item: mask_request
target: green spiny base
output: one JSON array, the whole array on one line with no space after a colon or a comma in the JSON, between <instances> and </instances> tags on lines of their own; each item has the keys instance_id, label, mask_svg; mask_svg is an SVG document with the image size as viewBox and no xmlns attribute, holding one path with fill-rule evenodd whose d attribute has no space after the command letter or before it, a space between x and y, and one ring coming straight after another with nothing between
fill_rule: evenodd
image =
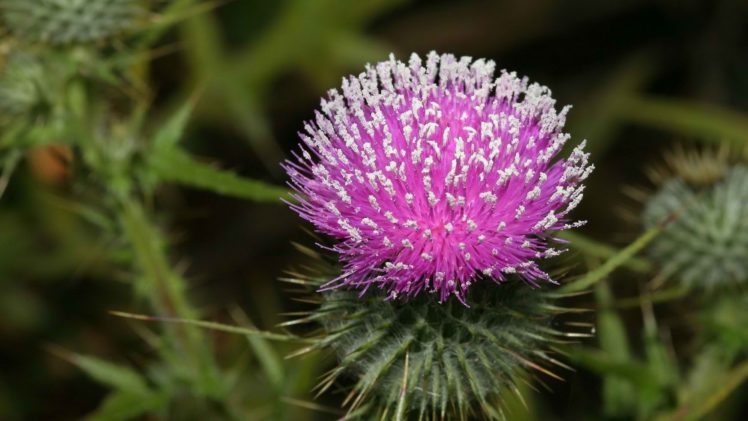
<instances>
[{"instance_id":1,"label":"green spiny base","mask_svg":"<svg viewBox=\"0 0 748 421\"><path fill-rule=\"evenodd\" d=\"M362 298L358 291L338 290L321 293L321 305L304 318L290 323L315 322L322 326L313 349L331 349L338 355L339 364L324 377L320 387L320 393L333 385L340 376L355 378L355 383L345 403L353 414L396 419L396 414L416 419L470 418L506 419L502 400L511 394L520 394L516 382L529 380L533 371L557 377L543 366L551 365L564 366L550 356L548 349L551 342L563 342L562 334L551 327L551 318L565 311L552 305L553 296L542 290L535 290L519 281L499 285L487 280L474 286L469 297L470 309L453 300L441 305L428 293L409 301L386 301L383 293L371 290ZM323 281L307 278L290 280L295 283L303 283L316 288Z\"/></svg>"},{"instance_id":2,"label":"green spiny base","mask_svg":"<svg viewBox=\"0 0 748 421\"><path fill-rule=\"evenodd\" d=\"M707 187L722 180L729 170L733 152L730 148L722 144L717 148L689 149L678 147L664 154L663 164L649 169L649 176L656 184L664 184L674 178L680 178L690 186L699 187Z\"/></svg>"},{"instance_id":3,"label":"green spiny base","mask_svg":"<svg viewBox=\"0 0 748 421\"><path fill-rule=\"evenodd\" d=\"M142 1L138 0L1 0L0 5L5 26L16 36L27 41L52 44L65 44L93 42L115 35L132 26L143 14Z\"/></svg>"},{"instance_id":4,"label":"green spiny base","mask_svg":"<svg viewBox=\"0 0 748 421\"><path fill-rule=\"evenodd\" d=\"M694 187L679 177L669 180L646 204L643 217L645 225L649 227L662 222L672 216L677 216L655 240L650 248L650 256L661 265L664 276L673 277L689 286L709 289L730 284L740 283L748 280L748 207L748 166L738 165L728 170L723 179L706 187Z\"/></svg>"}]
</instances>

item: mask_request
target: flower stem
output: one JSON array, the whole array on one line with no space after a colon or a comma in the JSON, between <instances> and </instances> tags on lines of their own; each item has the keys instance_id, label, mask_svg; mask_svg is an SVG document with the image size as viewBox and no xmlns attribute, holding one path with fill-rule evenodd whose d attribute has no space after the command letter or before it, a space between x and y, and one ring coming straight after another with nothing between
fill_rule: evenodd
<instances>
[{"instance_id":1,"label":"flower stem","mask_svg":"<svg viewBox=\"0 0 748 421\"><path fill-rule=\"evenodd\" d=\"M185 293L185 280L173 270L165 253L162 238L157 228L153 226L140 202L129 196L121 201L121 223L126 236L130 242L135 255L135 263L142 272L144 282L152 306L160 315L185 319L197 319L197 313L190 304ZM200 391L212 396L221 395L218 372L212 353L200 329L182 324L173 324L165 328L174 345L188 360L183 362L197 369L197 384Z\"/></svg>"}]
</instances>

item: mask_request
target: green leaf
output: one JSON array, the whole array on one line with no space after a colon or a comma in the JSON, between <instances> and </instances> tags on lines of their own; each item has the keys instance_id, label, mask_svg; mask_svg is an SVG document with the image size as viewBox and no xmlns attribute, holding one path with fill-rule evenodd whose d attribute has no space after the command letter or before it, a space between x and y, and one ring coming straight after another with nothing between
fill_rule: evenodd
<instances>
[{"instance_id":1,"label":"green leaf","mask_svg":"<svg viewBox=\"0 0 748 421\"><path fill-rule=\"evenodd\" d=\"M63 196L51 194L47 194L46 198L49 204L58 208L61 210L72 213L89 223L94 225L99 228L104 232L112 232L114 228L112 221L105 213L93 206L90 206L85 203L79 202Z\"/></svg>"},{"instance_id":2,"label":"green leaf","mask_svg":"<svg viewBox=\"0 0 748 421\"><path fill-rule=\"evenodd\" d=\"M193 318L196 311L191 305L185 293L186 281L170 265L164 247L164 241L157 228L153 225L141 204L133 198L124 197L120 205L120 215L122 227L131 245L131 249L135 254L135 262L142 272L140 278L144 281L137 283L148 295L154 308L161 313L186 318ZM210 346L199 329L191 329L178 325L168 325L166 331L167 336L173 343L190 367L199 377L197 384L199 389L212 396L218 396L222 394L217 365L214 360Z\"/></svg>"},{"instance_id":3,"label":"green leaf","mask_svg":"<svg viewBox=\"0 0 748 421\"><path fill-rule=\"evenodd\" d=\"M676 360L673 354L662 339L662 335L659 329L653 307L649 297L645 295L643 298L642 309L644 324L644 334L643 336L645 353L650 371L657 376L657 379L662 388L667 388L678 383L679 379L679 374Z\"/></svg>"},{"instance_id":4,"label":"green leaf","mask_svg":"<svg viewBox=\"0 0 748 421\"><path fill-rule=\"evenodd\" d=\"M616 377L638 387L649 387L652 382L647 373L647 367L638 362L632 361L623 362L617 361L610 355L604 352L597 350L576 347L565 352L569 359L575 363L599 374L606 376L606 378Z\"/></svg>"},{"instance_id":5,"label":"green leaf","mask_svg":"<svg viewBox=\"0 0 748 421\"><path fill-rule=\"evenodd\" d=\"M183 151L175 148L158 151L151 161L153 167L157 174L165 180L197 188L205 189L223 195L261 202L279 202L281 198L290 198L287 189L259 181L242 177L232 172L220 169L205 163L196 160Z\"/></svg>"},{"instance_id":6,"label":"green leaf","mask_svg":"<svg viewBox=\"0 0 748 421\"><path fill-rule=\"evenodd\" d=\"M748 146L748 116L736 112L731 110L712 105L684 100L677 100L651 97L635 96L624 101L618 109L621 117L635 123L680 133L698 136L701 141L719 142L726 141L742 147Z\"/></svg>"},{"instance_id":7,"label":"green leaf","mask_svg":"<svg viewBox=\"0 0 748 421\"><path fill-rule=\"evenodd\" d=\"M748 379L748 360L739 365L720 377L715 381L708 383L714 386L703 392L708 392L698 396L689 396L676 410L659 418L661 420L696 420L706 416L713 411L726 399L742 384Z\"/></svg>"},{"instance_id":8,"label":"green leaf","mask_svg":"<svg viewBox=\"0 0 748 421\"><path fill-rule=\"evenodd\" d=\"M610 362L614 364L629 365L634 365L624 325L619 315L612 307L613 298L607 283L601 282L596 285L595 291L599 307L598 320L598 338L600 347L604 354L610 358ZM632 383L620 378L620 373L614 377L606 373L603 384L603 397L606 413L615 417L630 415L637 402L637 397ZM637 369L633 373L643 374L647 370Z\"/></svg>"},{"instance_id":9,"label":"green leaf","mask_svg":"<svg viewBox=\"0 0 748 421\"><path fill-rule=\"evenodd\" d=\"M146 414L155 412L164 408L167 402L164 396L156 394L143 395L117 391L109 394L95 411L86 417L86 421L113 421L128 420L136 418Z\"/></svg>"},{"instance_id":10,"label":"green leaf","mask_svg":"<svg viewBox=\"0 0 748 421\"><path fill-rule=\"evenodd\" d=\"M123 366L91 356L73 353L67 351L59 348L54 347L49 350L56 355L76 365L90 377L94 380L100 383L108 386L116 390L132 394L145 395L151 392L146 382L139 373L128 367Z\"/></svg>"},{"instance_id":11,"label":"green leaf","mask_svg":"<svg viewBox=\"0 0 748 421\"><path fill-rule=\"evenodd\" d=\"M11 149L6 155L2 157L2 166L0 169L0 197L1 199L9 183L10 179L22 157L22 152L18 149Z\"/></svg>"},{"instance_id":12,"label":"green leaf","mask_svg":"<svg viewBox=\"0 0 748 421\"><path fill-rule=\"evenodd\" d=\"M266 375L277 391L282 391L284 380L284 368L282 359L267 341L266 338L252 334L246 335L248 341L259 361ZM248 327L254 329L250 320L240 309L234 308L232 312L232 316L236 322Z\"/></svg>"},{"instance_id":13,"label":"green leaf","mask_svg":"<svg viewBox=\"0 0 748 421\"><path fill-rule=\"evenodd\" d=\"M146 50L153 44L172 26L188 18L196 15L209 12L217 6L221 2L213 1L201 2L195 6L196 0L173 0L162 10L157 19L154 19L149 26L144 27L144 32L136 47L137 50Z\"/></svg>"},{"instance_id":14,"label":"green leaf","mask_svg":"<svg viewBox=\"0 0 748 421\"><path fill-rule=\"evenodd\" d=\"M645 292L640 295L634 297L619 299L616 301L615 306L618 309L624 309L641 306L645 303L657 303L670 301L682 298L687 295L689 291L687 288L681 286L677 286L672 288L649 292Z\"/></svg>"},{"instance_id":15,"label":"green leaf","mask_svg":"<svg viewBox=\"0 0 748 421\"><path fill-rule=\"evenodd\" d=\"M662 224L653 227L648 230L626 247L613 255L601 265L577 280L568 284L561 288L561 292L575 292L584 290L605 278L616 269L628 262L663 230L666 225Z\"/></svg>"},{"instance_id":16,"label":"green leaf","mask_svg":"<svg viewBox=\"0 0 748 421\"><path fill-rule=\"evenodd\" d=\"M154 147L158 149L166 149L175 146L182 137L195 104L196 96L193 96L175 112L155 134L153 140Z\"/></svg>"},{"instance_id":17,"label":"green leaf","mask_svg":"<svg viewBox=\"0 0 748 421\"><path fill-rule=\"evenodd\" d=\"M164 247L164 241L158 230L151 222L141 204L129 197L122 201L120 215L122 227L131 245L131 248L135 255L135 261L142 272L142 279L146 282L141 283L143 291L147 291L152 299L153 307L165 314L176 315L189 318L193 317L195 311L189 303L184 293L185 287L185 281L170 266Z\"/></svg>"},{"instance_id":18,"label":"green leaf","mask_svg":"<svg viewBox=\"0 0 748 421\"><path fill-rule=\"evenodd\" d=\"M189 62L189 66L198 84L207 83L211 79L224 76L219 67L223 65L225 52L223 48L221 37L221 27L216 15L207 13L196 15L185 21L181 28L184 46L185 57Z\"/></svg>"}]
</instances>

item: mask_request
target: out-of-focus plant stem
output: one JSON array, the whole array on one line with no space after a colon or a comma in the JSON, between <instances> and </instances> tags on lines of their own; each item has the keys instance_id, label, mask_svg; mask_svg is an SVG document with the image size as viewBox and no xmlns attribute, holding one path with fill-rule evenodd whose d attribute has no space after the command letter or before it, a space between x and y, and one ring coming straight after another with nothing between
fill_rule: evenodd
<instances>
[{"instance_id":1,"label":"out-of-focus plant stem","mask_svg":"<svg viewBox=\"0 0 748 421\"><path fill-rule=\"evenodd\" d=\"M658 421L668 421L697 420L706 416L718 407L723 401L729 397L731 393L748 379L748 360L734 368L723 380L720 386L704 399L700 399L696 402L689 402L679 408L675 411L658 418Z\"/></svg>"},{"instance_id":2,"label":"out-of-focus plant stem","mask_svg":"<svg viewBox=\"0 0 748 421\"><path fill-rule=\"evenodd\" d=\"M140 202L131 196L127 196L120 200L120 217L123 230L131 245L135 255L136 264L142 272L143 281L148 283L149 298L154 309L161 315L187 319L194 319L197 315L185 295L185 283L181 276L174 272L165 254L162 240L157 228L153 226ZM186 325L172 324L165 328L181 352L185 354L194 367L198 367L201 385L207 386L205 391L209 394L216 393L218 384L217 369L202 332L198 329Z\"/></svg>"},{"instance_id":3,"label":"out-of-focus plant stem","mask_svg":"<svg viewBox=\"0 0 748 421\"><path fill-rule=\"evenodd\" d=\"M634 308L642 306L645 301L651 304L670 301L682 298L688 294L689 290L686 288L678 286L680 287L675 287L658 291L644 292L642 295L630 298L626 298L617 300L614 307L618 309Z\"/></svg>"},{"instance_id":4,"label":"out-of-focus plant stem","mask_svg":"<svg viewBox=\"0 0 748 421\"><path fill-rule=\"evenodd\" d=\"M605 278L612 272L620 266L629 261L664 229L665 224L661 224L653 227L648 230L626 247L610 257L601 265L580 278L568 284L560 289L564 292L573 292L582 291L590 287Z\"/></svg>"},{"instance_id":5,"label":"out-of-focus plant stem","mask_svg":"<svg viewBox=\"0 0 748 421\"><path fill-rule=\"evenodd\" d=\"M620 117L630 122L680 133L690 136L697 135L699 140L708 142L725 143L730 144L738 150L748 155L748 117L738 112L714 105L682 100L677 100L645 96L632 96L621 102L619 109Z\"/></svg>"},{"instance_id":6,"label":"out-of-focus plant stem","mask_svg":"<svg viewBox=\"0 0 748 421\"><path fill-rule=\"evenodd\" d=\"M156 293L152 302L155 309L164 315L190 318L194 318L194 312L187 303L183 290L183 286L176 275L172 273L166 258L163 253L160 239L154 227L152 227L139 203L131 199L126 199L122 204L122 213L121 217L124 230L135 251L137 263L144 273L144 277L152 284L153 289Z\"/></svg>"},{"instance_id":7,"label":"out-of-focus plant stem","mask_svg":"<svg viewBox=\"0 0 748 421\"><path fill-rule=\"evenodd\" d=\"M161 37L171 26L176 21L183 17L186 8L192 4L195 0L175 0L164 9L156 21L149 24L149 29L139 42L136 49L141 51L147 49ZM214 7L213 3L202 7L193 13L198 13L206 11L205 6L208 6L208 10Z\"/></svg>"},{"instance_id":8,"label":"out-of-focus plant stem","mask_svg":"<svg viewBox=\"0 0 748 421\"><path fill-rule=\"evenodd\" d=\"M559 233L559 237L570 242L568 246L590 257L606 259L612 257L617 254L620 250L601 242L595 240L575 232L567 231ZM639 257L633 256L622 265L632 271L646 273L652 269L652 264L647 259Z\"/></svg>"},{"instance_id":9,"label":"out-of-focus plant stem","mask_svg":"<svg viewBox=\"0 0 748 421\"><path fill-rule=\"evenodd\" d=\"M8 185L10 179L17 166L21 159L22 153L18 150L14 149L9 152L7 156L4 160L0 175L0 199L3 196Z\"/></svg>"}]
</instances>

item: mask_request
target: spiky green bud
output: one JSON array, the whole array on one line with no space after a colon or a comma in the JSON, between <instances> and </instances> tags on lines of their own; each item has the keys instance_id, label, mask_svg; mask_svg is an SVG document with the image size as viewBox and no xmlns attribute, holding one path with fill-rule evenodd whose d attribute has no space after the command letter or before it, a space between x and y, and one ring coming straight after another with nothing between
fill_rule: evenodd
<instances>
[{"instance_id":1,"label":"spiky green bud","mask_svg":"<svg viewBox=\"0 0 748 421\"><path fill-rule=\"evenodd\" d=\"M653 241L649 251L652 258L661 266L663 275L675 278L688 286L710 289L721 286L748 281L748 193L748 166L738 165L728 169L721 179L707 186L697 186L678 176L665 183L646 203L643 215L644 224L649 227L674 217L666 227L661 235Z\"/></svg>"},{"instance_id":2,"label":"spiky green bud","mask_svg":"<svg viewBox=\"0 0 748 421\"><path fill-rule=\"evenodd\" d=\"M28 41L55 45L93 42L113 36L132 26L143 14L142 1L138 0L3 0L0 4L5 25L15 36Z\"/></svg>"},{"instance_id":3,"label":"spiky green bud","mask_svg":"<svg viewBox=\"0 0 748 421\"><path fill-rule=\"evenodd\" d=\"M17 52L8 56L0 69L0 126L17 117L30 114L37 108L44 105L44 68L36 58L28 54Z\"/></svg>"},{"instance_id":4,"label":"spiky green bud","mask_svg":"<svg viewBox=\"0 0 748 421\"><path fill-rule=\"evenodd\" d=\"M345 402L352 412L394 419L396 413L420 419L441 419L445 417L505 419L502 400L511 394L519 394L517 382L526 380L536 372L556 377L548 368L552 365L563 366L549 353L550 343L563 341L564 335L551 326L552 317L565 311L551 304L555 296L542 290L535 290L518 281L496 286L487 280L475 286L468 297L469 308L453 300L441 305L428 296L416 297L406 302L395 300L387 301L384 292L370 290L362 297L359 292L342 289L320 293L321 305L303 319L291 323L314 321L321 325L316 344L309 349L331 349L338 357L338 365L325 376L319 388L323 391L332 386L339 377L352 377L355 383ZM328 278L304 281L313 288L330 279Z\"/></svg>"}]
</instances>

